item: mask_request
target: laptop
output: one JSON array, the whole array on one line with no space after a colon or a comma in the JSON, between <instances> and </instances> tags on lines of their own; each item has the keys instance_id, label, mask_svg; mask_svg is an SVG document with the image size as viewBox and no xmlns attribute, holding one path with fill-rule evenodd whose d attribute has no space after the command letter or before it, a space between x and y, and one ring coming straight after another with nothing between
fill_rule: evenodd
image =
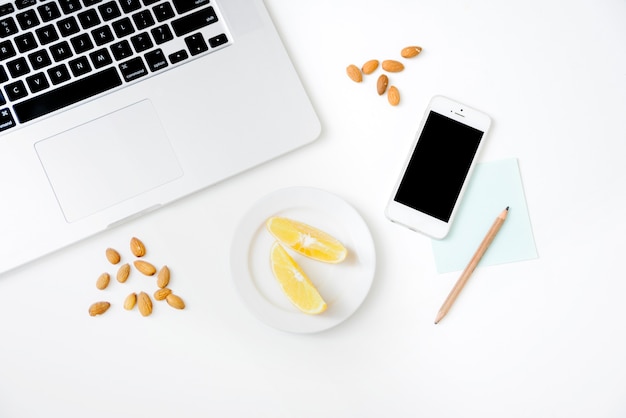
<instances>
[{"instance_id":1,"label":"laptop","mask_svg":"<svg viewBox=\"0 0 626 418\"><path fill-rule=\"evenodd\" d=\"M0 273L6 271L160 207L314 141L320 134L320 123L266 9L262 0L17 0L0 5Z\"/></svg>"}]
</instances>

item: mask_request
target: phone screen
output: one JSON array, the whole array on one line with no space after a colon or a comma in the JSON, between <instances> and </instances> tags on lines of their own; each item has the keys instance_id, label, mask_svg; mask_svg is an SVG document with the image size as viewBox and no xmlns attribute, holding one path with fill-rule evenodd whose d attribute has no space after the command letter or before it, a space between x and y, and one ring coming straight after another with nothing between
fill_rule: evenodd
<instances>
[{"instance_id":1,"label":"phone screen","mask_svg":"<svg viewBox=\"0 0 626 418\"><path fill-rule=\"evenodd\" d=\"M406 171L402 178L394 200L405 205L445 222L449 221L484 132L444 116L436 112L430 111Z\"/></svg>"}]
</instances>

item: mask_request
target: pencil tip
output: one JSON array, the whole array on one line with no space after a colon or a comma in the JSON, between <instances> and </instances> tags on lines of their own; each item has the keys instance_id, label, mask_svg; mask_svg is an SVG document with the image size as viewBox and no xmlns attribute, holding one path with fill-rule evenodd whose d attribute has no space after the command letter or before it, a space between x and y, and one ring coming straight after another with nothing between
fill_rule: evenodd
<instances>
[{"instance_id":1,"label":"pencil tip","mask_svg":"<svg viewBox=\"0 0 626 418\"><path fill-rule=\"evenodd\" d=\"M505 210L508 211L509 210L509 206L507 206Z\"/></svg>"}]
</instances>

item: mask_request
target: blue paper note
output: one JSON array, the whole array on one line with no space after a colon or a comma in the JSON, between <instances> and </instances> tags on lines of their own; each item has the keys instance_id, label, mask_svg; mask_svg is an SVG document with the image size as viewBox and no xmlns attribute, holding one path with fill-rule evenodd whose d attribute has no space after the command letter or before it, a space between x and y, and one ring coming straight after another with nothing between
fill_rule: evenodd
<instances>
[{"instance_id":1,"label":"blue paper note","mask_svg":"<svg viewBox=\"0 0 626 418\"><path fill-rule=\"evenodd\" d=\"M507 218L498 234L480 262L479 266L493 265L537 258L537 253L517 159L509 159L477 164L448 236L442 240L431 240L437 271L441 273L464 270L496 218L508 205L510 209Z\"/></svg>"}]
</instances>

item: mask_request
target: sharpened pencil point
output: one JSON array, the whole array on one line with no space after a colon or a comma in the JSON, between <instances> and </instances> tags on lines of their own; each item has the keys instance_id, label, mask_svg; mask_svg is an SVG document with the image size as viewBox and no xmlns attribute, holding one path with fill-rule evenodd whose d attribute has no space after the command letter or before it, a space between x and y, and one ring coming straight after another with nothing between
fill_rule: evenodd
<instances>
[{"instance_id":1,"label":"sharpened pencil point","mask_svg":"<svg viewBox=\"0 0 626 418\"><path fill-rule=\"evenodd\" d=\"M507 206L506 208L507 212L509 210L509 206Z\"/></svg>"}]
</instances>

